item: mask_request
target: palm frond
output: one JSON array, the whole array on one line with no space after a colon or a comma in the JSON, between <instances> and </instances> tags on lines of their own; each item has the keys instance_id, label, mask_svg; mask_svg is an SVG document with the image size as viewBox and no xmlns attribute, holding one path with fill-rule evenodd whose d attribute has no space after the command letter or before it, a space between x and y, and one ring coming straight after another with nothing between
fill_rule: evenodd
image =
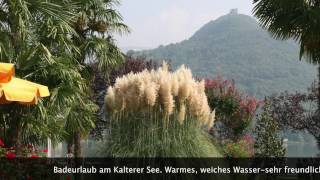
<instances>
[{"instance_id":1,"label":"palm frond","mask_svg":"<svg viewBox=\"0 0 320 180\"><path fill-rule=\"evenodd\" d=\"M300 58L306 57L308 61L315 64L320 63L320 54L317 49L320 49L320 35L318 31L320 27L320 6L318 1L312 0L254 0L254 7L253 12L255 16L259 19L261 26L269 31L274 38L282 40L293 39L300 43Z\"/></svg>"},{"instance_id":2,"label":"palm frond","mask_svg":"<svg viewBox=\"0 0 320 180\"><path fill-rule=\"evenodd\" d=\"M108 40L95 37L91 37L93 38L87 40L82 49L85 49L88 58L89 63L98 63L98 69L102 72L108 72L109 68L109 67L113 67L118 64L122 62L124 57L120 49L115 45L111 39Z\"/></svg>"}]
</instances>

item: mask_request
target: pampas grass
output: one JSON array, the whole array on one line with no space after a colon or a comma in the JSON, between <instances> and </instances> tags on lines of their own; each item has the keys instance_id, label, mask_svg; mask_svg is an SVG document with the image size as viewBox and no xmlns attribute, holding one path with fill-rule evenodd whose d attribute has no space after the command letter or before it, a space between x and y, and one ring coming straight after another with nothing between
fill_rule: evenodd
<instances>
[{"instance_id":1,"label":"pampas grass","mask_svg":"<svg viewBox=\"0 0 320 180\"><path fill-rule=\"evenodd\" d=\"M118 78L114 86L108 88L105 103L107 113L111 118L111 133L107 140L106 148L103 148L103 152L110 156L121 157L210 157L218 155L213 145L206 132L207 128L213 127L215 112L210 110L204 90L204 82L196 81L192 76L191 70L182 65L176 72L169 72L168 64L164 63L158 70L146 70L140 73L129 73L128 75Z\"/></svg>"},{"instance_id":2,"label":"pampas grass","mask_svg":"<svg viewBox=\"0 0 320 180\"><path fill-rule=\"evenodd\" d=\"M156 71L148 71L146 70L141 73L134 74L132 73L117 79L114 87L109 87L105 99L106 109L113 115L118 113L125 112L142 111L150 108L159 112L159 113L167 118L178 115L177 119L181 122L183 122L186 115L197 119L199 124L202 125L208 124L212 125L214 120L211 116L212 113L208 104L204 89L204 81L198 82L192 78L191 70L183 66L173 73L168 71L168 66L165 62L163 66ZM172 113L179 107L181 107L178 114ZM186 113L186 107L190 110Z\"/></svg>"}]
</instances>

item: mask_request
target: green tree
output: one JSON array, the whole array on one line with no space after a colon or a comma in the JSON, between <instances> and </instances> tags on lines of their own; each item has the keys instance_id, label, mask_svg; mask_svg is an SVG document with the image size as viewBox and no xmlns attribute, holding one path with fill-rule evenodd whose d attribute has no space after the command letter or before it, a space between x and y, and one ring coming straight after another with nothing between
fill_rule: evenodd
<instances>
[{"instance_id":1,"label":"green tree","mask_svg":"<svg viewBox=\"0 0 320 180\"><path fill-rule=\"evenodd\" d=\"M276 121L272 118L270 109L270 105L266 99L262 114L258 118L255 131L256 139L254 146L255 150L255 156L260 157L283 157L285 154L285 150L283 146L283 142L281 137L279 135L279 127Z\"/></svg>"},{"instance_id":2,"label":"green tree","mask_svg":"<svg viewBox=\"0 0 320 180\"><path fill-rule=\"evenodd\" d=\"M320 24L320 1L316 0L254 0L255 7L254 7L253 11L255 15L260 21L262 26L268 30L276 39L284 40L293 38L295 40L300 44L300 58L305 57L309 62L314 64L318 64L319 73L318 82L318 111L314 117L319 121L320 115L320 50L320 30L319 32Z\"/></svg>"},{"instance_id":3,"label":"green tree","mask_svg":"<svg viewBox=\"0 0 320 180\"><path fill-rule=\"evenodd\" d=\"M116 45L113 36L115 33L122 34L129 32L128 27L123 22L121 15L115 8L119 4L119 0L94 0L90 1L84 0L73 0L79 5L79 9L76 9L75 13L77 17L72 23L73 28L77 33L72 38L74 45L78 48L79 52L74 54L78 55L75 57L79 64L80 64L86 68L81 73L88 83L91 82L95 73L90 64L95 63L98 65L98 71L106 76L109 70L123 61L124 57L120 49ZM89 128L85 131L78 128L77 124L77 120L69 124L74 124L73 128L67 127L66 130L72 135L69 139L68 144L68 152L71 152L72 140L74 144L74 151L76 158L82 155L80 141L83 134L80 132L88 132L91 128Z\"/></svg>"},{"instance_id":4,"label":"green tree","mask_svg":"<svg viewBox=\"0 0 320 180\"><path fill-rule=\"evenodd\" d=\"M69 119L77 118L82 120L76 124L82 128L89 124L92 126L93 122L91 118L95 108L94 104L87 98L86 88L87 89L86 81L80 72L85 68L74 58L74 52L79 52L78 48L74 46L70 36L76 36L76 33L69 23L71 19L75 19L76 15L69 10L79 8L73 3L65 3L65 1L33 0L0 0L0 60L16 64L16 76L49 86L51 94L50 98L46 98L42 100L35 106L22 106L17 104L5 105L0 107L0 123L4 131L2 133L9 145L16 146L18 155L21 153L21 143L44 144L49 137L56 142L65 138L68 134L62 129ZM81 113L76 115L76 111Z\"/></svg>"},{"instance_id":5,"label":"green tree","mask_svg":"<svg viewBox=\"0 0 320 180\"><path fill-rule=\"evenodd\" d=\"M82 0L73 0L78 3L79 3L80 7L75 13L77 14L77 19L73 22L73 26L78 35L73 37L74 42L77 47L79 47L80 52L77 59L81 64L86 66L89 68L88 64L93 63L98 63L99 71L106 72L110 70L110 66L119 64L119 62L122 62L124 57L120 49L117 47L113 38L114 34L120 34L120 35L128 33L129 29L123 22L121 14L114 8L120 4L119 0L94 0L90 1Z\"/></svg>"}]
</instances>

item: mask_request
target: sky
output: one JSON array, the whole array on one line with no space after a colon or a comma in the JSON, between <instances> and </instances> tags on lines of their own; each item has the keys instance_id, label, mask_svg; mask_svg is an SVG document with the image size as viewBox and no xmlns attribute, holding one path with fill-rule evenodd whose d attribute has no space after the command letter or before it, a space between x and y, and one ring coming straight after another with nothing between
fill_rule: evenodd
<instances>
[{"instance_id":1,"label":"sky","mask_svg":"<svg viewBox=\"0 0 320 180\"><path fill-rule=\"evenodd\" d=\"M116 36L116 40L119 46L123 48L154 48L160 45L165 45L182 41L189 38L206 23L230 12L230 9L237 8L241 14L251 15L252 7L252 0L122 0L121 5L117 8L123 17L124 21L131 29L131 33L123 36Z\"/></svg>"}]
</instances>

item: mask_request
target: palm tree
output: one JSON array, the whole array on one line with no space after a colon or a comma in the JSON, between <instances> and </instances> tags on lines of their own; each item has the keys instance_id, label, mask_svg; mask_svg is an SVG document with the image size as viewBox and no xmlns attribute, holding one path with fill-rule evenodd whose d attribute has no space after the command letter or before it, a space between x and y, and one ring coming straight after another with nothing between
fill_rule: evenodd
<instances>
[{"instance_id":1,"label":"palm tree","mask_svg":"<svg viewBox=\"0 0 320 180\"><path fill-rule=\"evenodd\" d=\"M77 17L76 21L73 22L73 26L75 30L79 36L73 38L75 43L80 49L80 57L79 55L78 60L82 65L86 65L92 63L98 63L99 70L105 72L109 70L110 66L117 64L123 60L123 56L119 48L115 44L113 36L116 33L121 35L129 32L128 27L122 22L123 20L119 12L114 8L120 4L119 0L94 0L90 1L82 0L74 0L80 4L80 9L76 11Z\"/></svg>"},{"instance_id":2,"label":"palm tree","mask_svg":"<svg viewBox=\"0 0 320 180\"><path fill-rule=\"evenodd\" d=\"M80 140L81 136L86 135L94 125L96 106L90 99L90 91L88 85L94 72L90 69L89 63L97 63L100 71L106 74L108 67L113 66L122 61L123 55L116 45L112 37L114 33L125 33L129 30L122 22L120 14L113 8L120 3L116 0L95 0L91 1L79 0L67 1L57 0L53 1L47 0L0 0L0 59L16 64L16 75L39 83L48 85L51 92L51 97L42 101L36 106L29 107L14 105L0 107L0 124L4 130L3 136L14 138L7 140L11 145L20 146L22 142L30 142L36 144L43 144L48 136L56 142L63 140L75 141L76 156L81 156Z\"/></svg>"},{"instance_id":3,"label":"palm tree","mask_svg":"<svg viewBox=\"0 0 320 180\"><path fill-rule=\"evenodd\" d=\"M320 24L320 0L254 0L253 2L255 6L253 10L254 14L260 21L261 25L269 31L275 39L285 40L293 38L295 40L300 44L300 58L305 57L309 63L313 64L318 65L319 76L318 77L318 108L313 120L320 122L320 70ZM319 145L320 148L320 139L318 139Z\"/></svg>"},{"instance_id":4,"label":"palm tree","mask_svg":"<svg viewBox=\"0 0 320 180\"><path fill-rule=\"evenodd\" d=\"M82 76L81 72L84 68L74 57L74 52L79 52L78 48L74 46L70 36L76 36L76 33L70 25L70 20L75 19L76 15L69 10L79 8L73 3L62 1L36 0L0 0L0 60L10 62L16 64L16 75L22 78L28 79L48 86L51 92L51 97L39 102L38 106L22 106L14 104L0 107L0 124L4 130L2 135L6 137L8 143L17 148L17 154L21 153L21 144L26 142L36 144L44 144L48 137L57 142L63 139L67 134L63 129L68 119L71 118L75 111L79 111L83 112L77 118L83 120L78 122L78 126L85 127L89 124L92 126L92 114L94 113L95 107L87 95L86 89L88 89L86 81ZM79 108L69 108L77 106Z\"/></svg>"},{"instance_id":5,"label":"palm tree","mask_svg":"<svg viewBox=\"0 0 320 180\"><path fill-rule=\"evenodd\" d=\"M113 37L115 33L122 34L129 32L128 27L123 22L121 15L115 8L119 4L119 0L93 0L89 1L85 0L73 0L81 7L75 11L77 17L73 22L73 27L78 34L72 37L74 43L80 52L76 58L77 60L85 69L82 73L83 77L85 77L89 83L93 78L95 72L92 68L91 64L96 63L100 72L106 76L108 71L113 67L123 61L123 55L120 49L116 45ZM81 156L81 145L80 147L81 133L76 129L67 128L73 132L74 138L69 138L68 151L71 152L71 143L73 139L74 147L75 156L77 157Z\"/></svg>"}]
</instances>

